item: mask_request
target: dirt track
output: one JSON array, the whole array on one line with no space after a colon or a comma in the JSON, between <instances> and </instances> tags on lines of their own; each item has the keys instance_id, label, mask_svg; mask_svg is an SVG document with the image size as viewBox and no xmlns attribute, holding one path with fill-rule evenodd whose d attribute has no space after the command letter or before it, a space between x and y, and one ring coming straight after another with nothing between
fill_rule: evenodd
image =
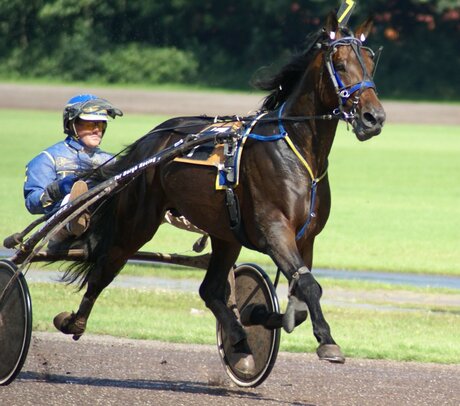
<instances>
[{"instance_id":1,"label":"dirt track","mask_svg":"<svg viewBox=\"0 0 460 406\"><path fill-rule=\"evenodd\" d=\"M1 403L7 405L93 405L97 404L110 405L287 405L319 406L382 405L460 405L460 367L429 364L405 363L351 359L343 365L335 365L318 361L316 355L280 353L272 373L262 385L256 388L238 388L226 377L215 347L164 343L150 341L119 339L108 337L84 336L78 343L58 333L35 333L28 358L19 378L8 387L0 388Z\"/></svg>"},{"instance_id":2,"label":"dirt track","mask_svg":"<svg viewBox=\"0 0 460 406\"><path fill-rule=\"evenodd\" d=\"M233 94L223 94L208 92L172 92L137 90L124 90L124 89L65 86L21 85L0 83L0 108L31 109L39 109L61 111L68 99L77 93L94 93L109 100L119 107L126 113L137 113L158 114L170 116L207 114L212 116L217 115L244 115L260 106L263 95ZM460 125L460 106L455 105L427 103L383 102L387 115L387 123L407 123Z\"/></svg>"}]
</instances>

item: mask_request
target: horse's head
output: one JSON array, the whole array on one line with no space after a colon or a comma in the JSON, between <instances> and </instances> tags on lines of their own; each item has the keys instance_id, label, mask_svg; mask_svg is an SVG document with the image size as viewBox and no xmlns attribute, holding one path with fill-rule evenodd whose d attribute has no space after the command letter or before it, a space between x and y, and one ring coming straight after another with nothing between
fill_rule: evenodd
<instances>
[{"instance_id":1,"label":"horse's head","mask_svg":"<svg viewBox=\"0 0 460 406\"><path fill-rule=\"evenodd\" d=\"M326 24L316 46L321 49L323 70L327 70L328 74L321 84L323 91L321 92L322 102L334 111L338 116L351 124L358 139L364 141L380 133L386 117L384 110L377 96L376 88L372 78L378 61L379 53L375 54L371 49L363 45L372 28L372 22L369 18L357 29L355 36L347 29L339 25L335 14L331 13L328 17Z\"/></svg>"}]
</instances>

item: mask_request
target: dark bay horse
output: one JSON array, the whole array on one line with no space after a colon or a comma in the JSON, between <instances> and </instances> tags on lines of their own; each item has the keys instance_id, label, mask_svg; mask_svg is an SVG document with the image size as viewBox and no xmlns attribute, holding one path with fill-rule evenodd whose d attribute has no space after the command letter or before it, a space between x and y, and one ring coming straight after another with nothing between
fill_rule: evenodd
<instances>
[{"instance_id":1,"label":"dark bay horse","mask_svg":"<svg viewBox=\"0 0 460 406\"><path fill-rule=\"evenodd\" d=\"M372 51L362 45L373 25L367 20L353 33L347 28L339 26L335 15L330 13L323 29L311 35L305 51L295 57L275 75L258 85L269 92L262 106L265 115L257 121L255 116L251 133L259 135L247 140L241 157L239 185L235 188L246 238L243 242L230 230L224 191L215 189L215 170L209 167L170 161L145 171L120 192L111 197L93 213L90 229L79 239L88 249L87 259L71 264L63 278L87 288L77 313L62 313L55 318L55 327L77 339L83 334L92 308L102 290L108 286L130 257L154 236L167 210L176 210L211 236L212 253L208 269L199 290L200 296L221 324L234 348L234 366L244 373L254 369L254 362L243 325L226 305L226 288L229 271L237 260L243 243L268 255L289 281L289 303L283 318L283 325L289 332L298 322L298 314L310 312L314 335L320 343L317 352L320 359L342 363L345 359L333 338L320 306L321 288L311 273L314 241L327 222L331 203L327 173L328 159L339 118L351 125L358 139L364 141L380 133L385 119L385 113L378 99L372 77L375 63ZM184 117L170 119L131 145L128 151L100 177L108 178L154 154L189 134L198 133L213 121L207 117Z\"/></svg>"}]
</instances>

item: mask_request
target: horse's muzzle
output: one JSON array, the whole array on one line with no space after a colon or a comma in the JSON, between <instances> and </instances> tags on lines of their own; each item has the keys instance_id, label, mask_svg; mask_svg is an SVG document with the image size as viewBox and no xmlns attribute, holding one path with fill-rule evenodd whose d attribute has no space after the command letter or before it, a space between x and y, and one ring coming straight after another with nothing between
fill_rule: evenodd
<instances>
[{"instance_id":1,"label":"horse's muzzle","mask_svg":"<svg viewBox=\"0 0 460 406\"><path fill-rule=\"evenodd\" d=\"M381 131L386 118L386 114L382 107L377 108L373 107L361 109L357 115L352 122L353 130L358 140L363 141L367 140L374 136L378 135Z\"/></svg>"}]
</instances>

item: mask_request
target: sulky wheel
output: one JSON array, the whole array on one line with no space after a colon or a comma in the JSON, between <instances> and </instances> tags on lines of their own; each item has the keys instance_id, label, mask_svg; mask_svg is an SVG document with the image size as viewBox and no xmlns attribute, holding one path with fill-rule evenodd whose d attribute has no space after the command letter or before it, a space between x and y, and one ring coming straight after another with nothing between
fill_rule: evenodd
<instances>
[{"instance_id":1,"label":"sulky wheel","mask_svg":"<svg viewBox=\"0 0 460 406\"><path fill-rule=\"evenodd\" d=\"M30 295L26 281L22 273L16 274L17 267L13 262L6 260L0 260L0 385L7 385L12 382L20 371L26 359L30 343L32 328L32 308Z\"/></svg>"},{"instance_id":2,"label":"sulky wheel","mask_svg":"<svg viewBox=\"0 0 460 406\"><path fill-rule=\"evenodd\" d=\"M217 343L220 356L227 374L238 386L247 387L254 387L259 385L268 377L275 363L279 348L280 340L280 329L267 329L261 325L249 326L245 327L247 334L249 347L253 353L256 367L255 373L250 375L243 374L235 369L229 361L233 348L230 344L220 324L217 322ZM251 304L261 304L266 306L269 312L279 312L279 305L275 289L268 276L261 268L254 264L241 264L235 268L234 272L230 272L229 281L229 286L233 287L229 297L228 304L231 308L236 301L237 315L247 306Z\"/></svg>"}]
</instances>

